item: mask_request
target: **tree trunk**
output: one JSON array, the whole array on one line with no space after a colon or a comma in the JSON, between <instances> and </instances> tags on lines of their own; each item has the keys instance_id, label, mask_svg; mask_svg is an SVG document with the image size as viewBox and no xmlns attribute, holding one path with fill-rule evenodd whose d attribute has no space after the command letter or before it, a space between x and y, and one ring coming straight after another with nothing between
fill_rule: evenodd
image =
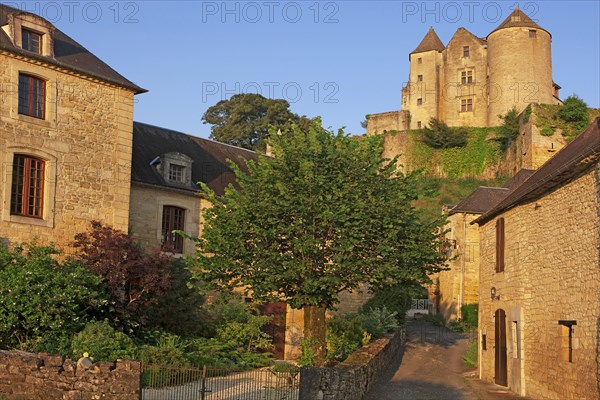
<instances>
[{"instance_id":1,"label":"tree trunk","mask_svg":"<svg viewBox=\"0 0 600 400\"><path fill-rule=\"evenodd\" d=\"M326 307L310 306L304 306L304 338L307 342L309 347L315 355L314 362L315 366L322 366L325 364L326 354Z\"/></svg>"}]
</instances>

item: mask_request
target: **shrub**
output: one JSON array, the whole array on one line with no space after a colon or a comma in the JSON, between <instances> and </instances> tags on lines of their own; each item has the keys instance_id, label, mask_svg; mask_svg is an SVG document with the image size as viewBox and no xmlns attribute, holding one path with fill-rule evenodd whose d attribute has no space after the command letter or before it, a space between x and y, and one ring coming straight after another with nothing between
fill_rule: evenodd
<instances>
[{"instance_id":1,"label":"shrub","mask_svg":"<svg viewBox=\"0 0 600 400\"><path fill-rule=\"evenodd\" d=\"M364 314L364 327L371 337L375 339L383 336L388 333L396 330L399 325L397 318L397 312L388 310L386 306L381 307L383 308L373 308Z\"/></svg>"},{"instance_id":2,"label":"shrub","mask_svg":"<svg viewBox=\"0 0 600 400\"><path fill-rule=\"evenodd\" d=\"M109 299L101 278L90 273L75 262L69 261L61 264L53 258L58 252L52 246L40 246L34 243L8 248L0 245L0 346L7 348L17 348L28 351L44 351L66 355L70 353L71 337L85 327L86 323L96 318L101 319L110 316Z\"/></svg>"},{"instance_id":3,"label":"shrub","mask_svg":"<svg viewBox=\"0 0 600 400\"><path fill-rule=\"evenodd\" d=\"M158 297L164 293L170 284L170 258L161 253L159 249L148 255L143 254L130 235L93 221L89 232L76 234L74 247L79 249L78 261L93 274L103 277L108 287L109 293L119 320L124 326L135 327L145 322L145 308L158 301Z\"/></svg>"},{"instance_id":4,"label":"shrub","mask_svg":"<svg viewBox=\"0 0 600 400\"><path fill-rule=\"evenodd\" d=\"M176 335L165 334L160 337L155 345L145 345L140 348L138 356L139 360L151 364L169 366L177 366L182 367L191 365L190 361L186 355L186 342Z\"/></svg>"},{"instance_id":5,"label":"shrub","mask_svg":"<svg viewBox=\"0 0 600 400\"><path fill-rule=\"evenodd\" d=\"M463 356L464 368L469 369L476 368L478 364L478 340L474 340L468 343L468 347L466 352Z\"/></svg>"},{"instance_id":6,"label":"shrub","mask_svg":"<svg viewBox=\"0 0 600 400\"><path fill-rule=\"evenodd\" d=\"M446 324L444 317L440 314L431 315L426 313L423 317L423 321L424 320L438 326L445 326Z\"/></svg>"},{"instance_id":7,"label":"shrub","mask_svg":"<svg viewBox=\"0 0 600 400\"><path fill-rule=\"evenodd\" d=\"M508 147L509 143L517 137L519 133L519 114L516 108L514 107L503 115L497 115L503 122L499 128L498 135L498 140L500 140L502 150L505 151Z\"/></svg>"},{"instance_id":8,"label":"shrub","mask_svg":"<svg viewBox=\"0 0 600 400\"><path fill-rule=\"evenodd\" d=\"M364 321L364 316L356 313L351 313L341 316L335 316L327 321L327 359L329 362L345 360L351 353L362 347L364 335L366 331L363 325Z\"/></svg>"},{"instance_id":9,"label":"shrub","mask_svg":"<svg viewBox=\"0 0 600 400\"><path fill-rule=\"evenodd\" d=\"M406 313L410 308L411 297L418 297L423 296L421 287L409 285L396 285L398 286L393 286L376 289L373 294L373 297L368 300L363 306L360 313L366 313L371 309L381 309L385 307L391 312L395 312L396 313L395 317L400 325L403 323L405 318Z\"/></svg>"},{"instance_id":10,"label":"shrub","mask_svg":"<svg viewBox=\"0 0 600 400\"><path fill-rule=\"evenodd\" d=\"M432 117L428 125L430 126L423 129L423 139L424 143L433 148L442 148L463 147L467 145L467 132L465 129L457 128L450 128L443 122Z\"/></svg>"},{"instance_id":11,"label":"shrub","mask_svg":"<svg viewBox=\"0 0 600 400\"><path fill-rule=\"evenodd\" d=\"M95 361L114 361L118 359L135 359L136 349L133 340L123 333L115 330L105 321L93 321L88 323L82 331L74 336L71 347L72 349L72 354L76 359L80 357L85 353L89 353L89 358Z\"/></svg>"},{"instance_id":12,"label":"shrub","mask_svg":"<svg viewBox=\"0 0 600 400\"><path fill-rule=\"evenodd\" d=\"M478 304L464 304L461 308L462 319L463 323L468 330L472 330L477 329L478 323Z\"/></svg>"},{"instance_id":13,"label":"shrub","mask_svg":"<svg viewBox=\"0 0 600 400\"><path fill-rule=\"evenodd\" d=\"M584 126L589 124L588 115L588 107L585 101L584 101L576 95L571 95L565 99L563 103L559 109L559 116L563 121L568 122L583 122Z\"/></svg>"}]
</instances>

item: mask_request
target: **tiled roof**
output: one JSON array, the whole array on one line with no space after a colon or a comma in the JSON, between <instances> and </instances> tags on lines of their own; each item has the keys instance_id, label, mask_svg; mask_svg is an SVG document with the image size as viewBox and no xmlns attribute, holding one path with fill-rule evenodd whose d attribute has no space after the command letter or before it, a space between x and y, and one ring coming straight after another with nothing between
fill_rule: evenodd
<instances>
[{"instance_id":1,"label":"tiled roof","mask_svg":"<svg viewBox=\"0 0 600 400\"><path fill-rule=\"evenodd\" d=\"M495 32L501 29L507 28L518 27L526 27L543 30L547 32L544 28L541 27L536 23L528 16L517 6L513 12L493 31L490 34Z\"/></svg>"},{"instance_id":2,"label":"tiled roof","mask_svg":"<svg viewBox=\"0 0 600 400\"><path fill-rule=\"evenodd\" d=\"M258 160L258 154L249 150L206 139L196 137L179 132L134 121L133 136L132 170L131 175L132 182L152 185L174 190L180 190L195 193L200 189L196 182L202 182L206 184L219 195L223 194L226 186L235 183L235 175L229 166L228 160L232 160L245 169L245 160ZM192 185L187 185L167 182L150 162L164 154L173 152L182 153L192 159Z\"/></svg>"},{"instance_id":3,"label":"tiled roof","mask_svg":"<svg viewBox=\"0 0 600 400\"><path fill-rule=\"evenodd\" d=\"M470 195L450 210L450 214L461 212L476 214L482 214L486 212L496 205L516 187L518 186L533 174L536 170L526 169L521 169L518 173L504 184L501 188L495 187L480 187L477 189Z\"/></svg>"},{"instance_id":4,"label":"tiled roof","mask_svg":"<svg viewBox=\"0 0 600 400\"><path fill-rule=\"evenodd\" d=\"M416 53L430 51L435 50L439 52L444 51L445 47L433 28L431 26L428 32L418 46L411 54Z\"/></svg>"},{"instance_id":5,"label":"tiled roof","mask_svg":"<svg viewBox=\"0 0 600 400\"><path fill-rule=\"evenodd\" d=\"M0 28L0 50L8 51L76 72L130 89L137 94L147 92L147 90L138 86L121 75L74 40L58 29L54 29L54 57L46 56L27 51L15 46L9 36ZM8 15L26 14L35 15L0 3L0 26L8 24Z\"/></svg>"},{"instance_id":6,"label":"tiled roof","mask_svg":"<svg viewBox=\"0 0 600 400\"><path fill-rule=\"evenodd\" d=\"M506 197L490 210L476 220L480 225L500 214L522 203L536 199L573 178L593 164L600 161L600 118L598 118L572 142L563 148L544 164L533 174L519 185Z\"/></svg>"}]
</instances>

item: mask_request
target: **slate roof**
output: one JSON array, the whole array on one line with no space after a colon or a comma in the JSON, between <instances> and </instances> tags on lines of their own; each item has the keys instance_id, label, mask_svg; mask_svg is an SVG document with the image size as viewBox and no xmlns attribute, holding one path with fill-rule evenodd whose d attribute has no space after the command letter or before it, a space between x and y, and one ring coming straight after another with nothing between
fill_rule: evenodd
<instances>
[{"instance_id":1,"label":"slate roof","mask_svg":"<svg viewBox=\"0 0 600 400\"><path fill-rule=\"evenodd\" d=\"M474 221L480 225L500 214L520 204L534 200L549 192L575 177L590 166L600 161L600 117L591 124L572 142L563 148L544 164L533 174L519 185L506 197L490 210Z\"/></svg>"},{"instance_id":2,"label":"slate roof","mask_svg":"<svg viewBox=\"0 0 600 400\"><path fill-rule=\"evenodd\" d=\"M489 33L491 34L501 29L507 28L518 27L526 27L543 30L547 32L551 35L548 31L541 27L536 23L528 16L517 6L513 12L493 31Z\"/></svg>"},{"instance_id":3,"label":"slate roof","mask_svg":"<svg viewBox=\"0 0 600 400\"><path fill-rule=\"evenodd\" d=\"M199 186L195 183L200 181L206 184L219 195L223 195L225 187L235 183L235 176L229 165L227 160L232 160L245 169L245 160L258 160L258 154L253 151L189 135L183 133L134 121L133 136L132 169L131 176L132 182L161 187L167 189L187 192L193 194L198 192ZM157 157L170 152L176 152L184 154L193 159L192 170L192 185L185 185L166 181L156 168L149 164Z\"/></svg>"},{"instance_id":4,"label":"slate roof","mask_svg":"<svg viewBox=\"0 0 600 400\"><path fill-rule=\"evenodd\" d=\"M433 28L434 27L430 27L429 30L421 42L416 49L412 52L410 54L429 51L435 50L439 52L443 51L446 48Z\"/></svg>"},{"instance_id":5,"label":"slate roof","mask_svg":"<svg viewBox=\"0 0 600 400\"><path fill-rule=\"evenodd\" d=\"M475 214L483 214L492 208L508 195L511 191L522 183L532 175L536 171L529 169L522 169L509 180L501 187L480 187L449 211L451 214L459 212L463 212Z\"/></svg>"},{"instance_id":6,"label":"slate roof","mask_svg":"<svg viewBox=\"0 0 600 400\"><path fill-rule=\"evenodd\" d=\"M55 29L54 34L54 57L46 56L22 49L14 45L10 37L0 28L0 50L5 50L79 73L130 89L137 94L147 92L147 90L138 86L124 77L113 69L59 29ZM24 14L35 15L0 3L0 26L8 24L8 16L12 14Z\"/></svg>"}]
</instances>

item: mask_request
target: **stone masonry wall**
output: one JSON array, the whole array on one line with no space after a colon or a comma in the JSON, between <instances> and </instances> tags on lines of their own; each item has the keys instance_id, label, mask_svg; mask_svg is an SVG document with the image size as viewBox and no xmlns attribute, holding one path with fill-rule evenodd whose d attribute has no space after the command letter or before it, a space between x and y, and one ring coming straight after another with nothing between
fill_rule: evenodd
<instances>
[{"instance_id":1,"label":"stone masonry wall","mask_svg":"<svg viewBox=\"0 0 600 400\"><path fill-rule=\"evenodd\" d=\"M479 295L479 229L477 225L469 224L480 215L475 214L456 213L449 216L447 228L451 231L446 234L447 239L456 241L456 246L452 248L452 259L448 264L449 269L431 276L439 294L431 299L437 310L447 322L459 319L461 304L477 304Z\"/></svg>"},{"instance_id":2,"label":"stone masonry wall","mask_svg":"<svg viewBox=\"0 0 600 400\"><path fill-rule=\"evenodd\" d=\"M133 113L133 92L45 66L14 58L6 53L0 55L0 236L14 242L29 241L36 237L43 243L54 242L61 246L70 245L75 234L89 229L89 220L98 220L126 232L128 225ZM43 159L46 163L44 185L44 207L43 218L32 218L17 216L10 213L13 154L26 154ZM38 76L46 80L45 120L18 114L18 77L20 72Z\"/></svg>"},{"instance_id":3,"label":"stone masonry wall","mask_svg":"<svg viewBox=\"0 0 600 400\"><path fill-rule=\"evenodd\" d=\"M361 400L372 386L378 379L401 349L405 341L405 329L399 329L395 334L372 342L350 355L347 360L332 368L302 367L301 374L299 400Z\"/></svg>"},{"instance_id":4,"label":"stone masonry wall","mask_svg":"<svg viewBox=\"0 0 600 400\"><path fill-rule=\"evenodd\" d=\"M598 191L599 185L599 167L597 163L578 178L535 200L518 206L502 214L505 220L505 272L495 273L495 218L480 227L481 245L479 335L486 335L487 350L482 350L480 341L480 374L483 380L493 381L495 376L495 313L499 308L506 312L507 375L509 387L520 394L542 399L598 399L600 395L597 382L598 322L600 314L600 304L598 296L600 292L599 241L600 224ZM568 348L568 329L558 324L559 320L577 321L572 333L573 361L564 358ZM499 299L491 300L491 287L495 288Z\"/></svg>"},{"instance_id":5,"label":"stone masonry wall","mask_svg":"<svg viewBox=\"0 0 600 400\"><path fill-rule=\"evenodd\" d=\"M140 363L132 361L117 361L116 363L100 362L92 365L89 369L79 366L71 360L63 360L62 357L45 354L35 354L16 351L0 351L0 396L10 400L73 400L78 399L92 400L96 399L111 400L130 400L139 398L140 390Z\"/></svg>"}]
</instances>

